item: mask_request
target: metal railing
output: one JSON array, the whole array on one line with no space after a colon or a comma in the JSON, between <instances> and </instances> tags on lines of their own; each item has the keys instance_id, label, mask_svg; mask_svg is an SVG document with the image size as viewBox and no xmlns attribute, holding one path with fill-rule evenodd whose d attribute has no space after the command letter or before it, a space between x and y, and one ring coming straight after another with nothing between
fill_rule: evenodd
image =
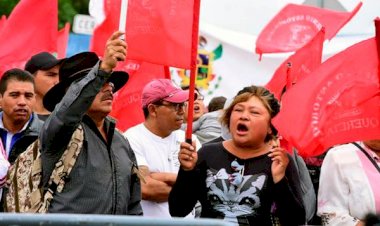
<instances>
[{"instance_id":1,"label":"metal railing","mask_svg":"<svg viewBox=\"0 0 380 226\"><path fill-rule=\"evenodd\" d=\"M220 220L214 219L197 219L175 218L151 218L140 216L125 216L103 215L81 214L26 214L4 213L0 213L0 225L15 226L43 226L47 225L62 226L103 226L154 226L232 226L233 224Z\"/></svg>"}]
</instances>

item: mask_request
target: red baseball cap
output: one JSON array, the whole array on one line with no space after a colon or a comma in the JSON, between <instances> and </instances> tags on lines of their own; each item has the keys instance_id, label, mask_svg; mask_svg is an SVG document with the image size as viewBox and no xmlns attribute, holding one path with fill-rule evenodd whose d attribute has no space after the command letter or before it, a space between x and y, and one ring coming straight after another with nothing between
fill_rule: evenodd
<instances>
[{"instance_id":1,"label":"red baseball cap","mask_svg":"<svg viewBox=\"0 0 380 226\"><path fill-rule=\"evenodd\" d=\"M146 85L145 86L142 92L142 104L143 108L147 107L150 104L156 102L160 100L164 100L173 103L181 103L186 102L189 98L189 90L183 90L172 82L170 79L154 79Z\"/></svg>"}]
</instances>

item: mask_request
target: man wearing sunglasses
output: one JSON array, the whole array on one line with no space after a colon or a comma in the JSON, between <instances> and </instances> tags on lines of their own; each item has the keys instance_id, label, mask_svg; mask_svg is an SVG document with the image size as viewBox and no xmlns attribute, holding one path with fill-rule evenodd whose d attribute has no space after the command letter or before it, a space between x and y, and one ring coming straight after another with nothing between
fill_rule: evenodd
<instances>
[{"instance_id":1,"label":"man wearing sunglasses","mask_svg":"<svg viewBox=\"0 0 380 226\"><path fill-rule=\"evenodd\" d=\"M184 112L189 95L189 90L185 91L178 87L169 79L155 79L145 86L142 93L142 104L145 120L144 122L127 130L124 135L128 140L135 153L139 168L142 172L144 180L141 184L142 188L142 205L144 216L157 217L170 217L168 205L168 196L177 177L179 166L178 154L181 142L185 141L185 131L179 130L184 120ZM199 149L201 145L197 138L194 135L192 139L196 141L196 148Z\"/></svg>"}]
</instances>

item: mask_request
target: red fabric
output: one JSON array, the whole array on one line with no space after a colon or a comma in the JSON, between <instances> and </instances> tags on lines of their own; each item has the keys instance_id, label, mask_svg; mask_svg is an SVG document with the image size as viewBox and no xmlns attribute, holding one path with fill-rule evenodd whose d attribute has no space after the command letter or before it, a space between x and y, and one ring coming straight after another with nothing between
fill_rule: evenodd
<instances>
[{"instance_id":1,"label":"red fabric","mask_svg":"<svg viewBox=\"0 0 380 226\"><path fill-rule=\"evenodd\" d=\"M23 0L16 5L0 33L0 72L1 74L6 70L15 66L23 68L25 61L29 59L32 55L36 54L42 51L53 52L57 51L58 4L57 0Z\"/></svg>"},{"instance_id":2,"label":"red fabric","mask_svg":"<svg viewBox=\"0 0 380 226\"><path fill-rule=\"evenodd\" d=\"M106 42L111 35L114 31L118 30L119 19L120 15L120 0L110 0L108 1L104 0L104 10L105 18L103 22L94 29L93 35L90 42L90 51L96 52L98 56L102 56L104 55L104 51L106 44Z\"/></svg>"},{"instance_id":3,"label":"red fabric","mask_svg":"<svg viewBox=\"0 0 380 226\"><path fill-rule=\"evenodd\" d=\"M284 89L287 83L288 71L288 63L291 57L290 57L284 61L276 70L271 79L265 86L265 87L273 93L278 100L280 100L282 95L285 90Z\"/></svg>"},{"instance_id":4,"label":"red fabric","mask_svg":"<svg viewBox=\"0 0 380 226\"><path fill-rule=\"evenodd\" d=\"M321 66L291 89L285 93L282 99L282 107L280 112L273 120L273 124L282 136L298 149L303 157L316 156L321 154L333 145L359 140L374 139L378 139L380 135L380 94L378 72L378 60L376 46L376 40L373 38L354 45L330 58L325 62Z\"/></svg>"},{"instance_id":5,"label":"red fabric","mask_svg":"<svg viewBox=\"0 0 380 226\"><path fill-rule=\"evenodd\" d=\"M377 49L378 57L378 58L380 62L380 19L378 16L375 20L376 36ZM380 63L379 63L378 67L379 71L378 69L379 80L380 82Z\"/></svg>"},{"instance_id":6,"label":"red fabric","mask_svg":"<svg viewBox=\"0 0 380 226\"><path fill-rule=\"evenodd\" d=\"M177 1L154 1L128 0L128 7L126 29L126 40L128 44L128 59L148 62L157 64L189 69L191 61L191 48L193 28L193 13L199 14L199 11L194 13L193 6L197 0ZM105 42L112 32L118 29L120 14L120 0L113 0L105 2L105 11L106 19L99 27L95 29L91 46L91 50L103 56Z\"/></svg>"},{"instance_id":7,"label":"red fabric","mask_svg":"<svg viewBox=\"0 0 380 226\"><path fill-rule=\"evenodd\" d=\"M325 38L330 40L357 12L361 8L362 2L360 2L352 12L340 12L304 5L288 4L267 24L258 37L256 41L256 53L260 54L265 53L291 52L297 50L308 42L322 27L326 27L326 36Z\"/></svg>"},{"instance_id":8,"label":"red fabric","mask_svg":"<svg viewBox=\"0 0 380 226\"><path fill-rule=\"evenodd\" d=\"M164 66L156 65L148 63L141 63L132 61L128 61L128 63L119 63L117 70L123 70L128 71L130 76L129 80L125 86L115 94L114 98L113 109L110 115L117 119L117 127L122 131L124 131L131 127L140 123L144 121L141 98L142 91L145 85L153 79L160 78L165 78L165 71Z\"/></svg>"},{"instance_id":9,"label":"red fabric","mask_svg":"<svg viewBox=\"0 0 380 226\"><path fill-rule=\"evenodd\" d=\"M185 133L185 138L186 142L191 144L192 142L192 131L193 113L194 103L195 83L197 71L198 56L199 22L200 1L199 0L195 0L194 3L193 8L193 12L198 12L193 14L192 39L191 40L191 60L190 67L189 96L187 110L188 108L187 123L187 127Z\"/></svg>"},{"instance_id":10,"label":"red fabric","mask_svg":"<svg viewBox=\"0 0 380 226\"><path fill-rule=\"evenodd\" d=\"M309 41L306 45L297 51L287 59L278 67L271 80L267 83L265 87L273 93L277 99L280 99L286 85L286 90L287 90L296 83L316 69L321 63L323 45L324 37L324 29L321 29L315 36L314 38Z\"/></svg>"},{"instance_id":11,"label":"red fabric","mask_svg":"<svg viewBox=\"0 0 380 226\"><path fill-rule=\"evenodd\" d=\"M70 28L70 24L68 23L66 23L64 27L58 32L57 49L57 54L59 59L64 58L66 57L67 45L68 45Z\"/></svg>"},{"instance_id":12,"label":"red fabric","mask_svg":"<svg viewBox=\"0 0 380 226\"><path fill-rule=\"evenodd\" d=\"M6 23L6 19L7 20L5 15L2 15L0 19L0 33L2 29L5 25Z\"/></svg>"}]
</instances>

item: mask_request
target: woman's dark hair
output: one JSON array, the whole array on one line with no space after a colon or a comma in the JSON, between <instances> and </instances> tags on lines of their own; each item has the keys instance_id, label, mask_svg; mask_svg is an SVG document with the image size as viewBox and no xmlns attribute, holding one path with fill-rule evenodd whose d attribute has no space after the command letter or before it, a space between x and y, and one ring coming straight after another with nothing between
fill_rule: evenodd
<instances>
[{"instance_id":1,"label":"woman's dark hair","mask_svg":"<svg viewBox=\"0 0 380 226\"><path fill-rule=\"evenodd\" d=\"M365 226L380 226L380 214L376 215L377 214L367 214L364 220L365 224Z\"/></svg>"}]
</instances>

